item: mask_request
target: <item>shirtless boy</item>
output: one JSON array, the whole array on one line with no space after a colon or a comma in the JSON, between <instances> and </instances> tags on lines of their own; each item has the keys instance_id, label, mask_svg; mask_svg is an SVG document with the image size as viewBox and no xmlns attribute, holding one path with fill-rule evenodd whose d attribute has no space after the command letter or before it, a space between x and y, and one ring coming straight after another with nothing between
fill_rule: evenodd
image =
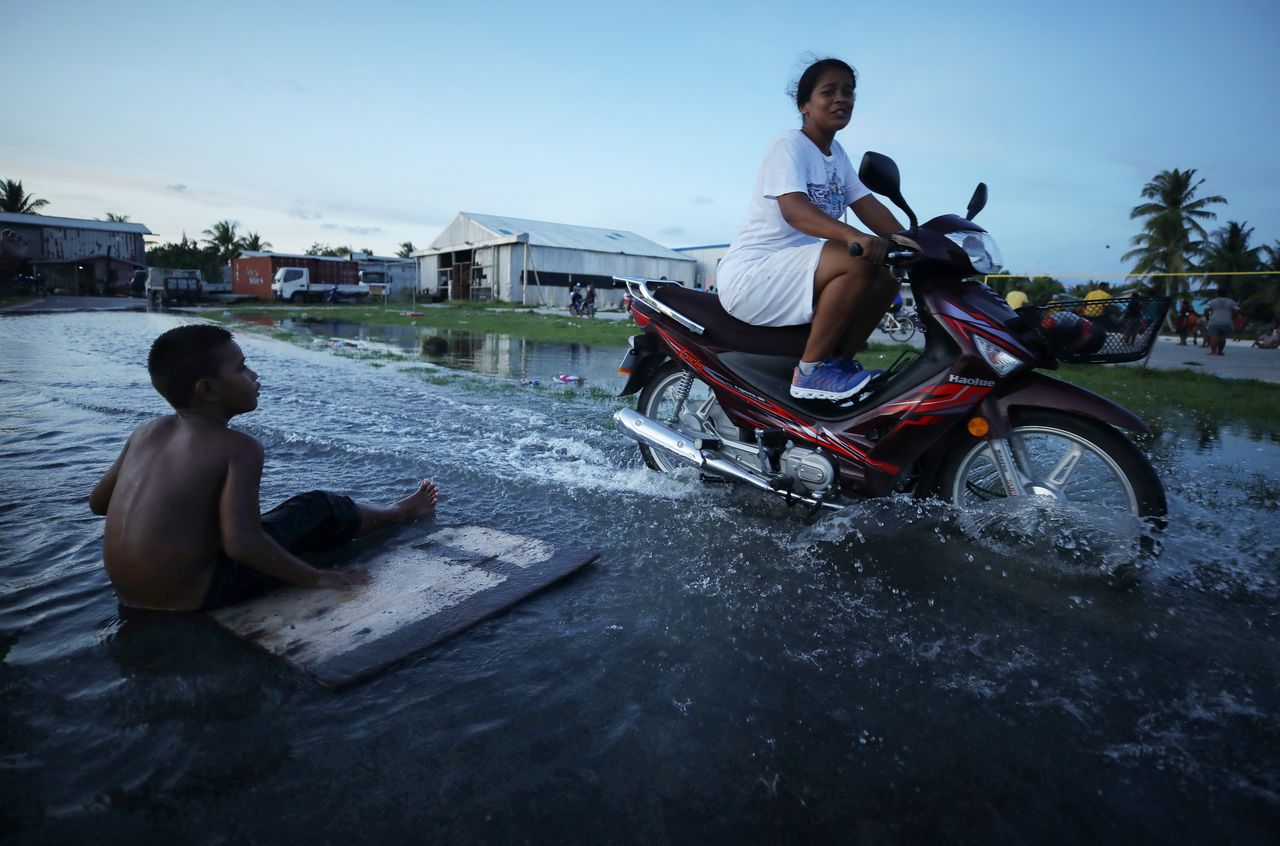
<instances>
[{"instance_id":1,"label":"shirtless boy","mask_svg":"<svg viewBox=\"0 0 1280 846\"><path fill-rule=\"evenodd\" d=\"M439 491L431 481L423 481L414 493L387 508L361 504L343 496L317 490L294 497L262 516L259 509L259 488L264 458L263 447L251 436L228 428L229 419L257 408L259 383L229 331L214 325L186 325L164 332L151 347L147 365L154 386L176 411L143 424L130 436L117 459L93 489L88 502L93 513L106 516L103 562L123 606L174 611L208 610L244 600L283 582L314 588L343 589L369 582L367 572L316 569L295 553L332 549L391 524L433 515Z\"/></svg>"}]
</instances>

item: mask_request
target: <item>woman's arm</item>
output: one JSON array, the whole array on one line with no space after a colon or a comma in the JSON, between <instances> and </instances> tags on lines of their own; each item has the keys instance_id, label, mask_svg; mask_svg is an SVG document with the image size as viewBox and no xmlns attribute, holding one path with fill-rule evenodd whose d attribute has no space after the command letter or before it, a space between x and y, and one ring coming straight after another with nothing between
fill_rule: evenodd
<instances>
[{"instance_id":1,"label":"woman's arm","mask_svg":"<svg viewBox=\"0 0 1280 846\"><path fill-rule=\"evenodd\" d=\"M887 249L887 244L875 236L863 232L839 220L830 217L815 206L803 192L792 192L778 196L777 201L784 220L796 230L808 235L851 245L857 243L863 248L863 257L870 261L882 260Z\"/></svg>"},{"instance_id":2,"label":"woman's arm","mask_svg":"<svg viewBox=\"0 0 1280 846\"><path fill-rule=\"evenodd\" d=\"M882 204L873 194L866 194L851 204L850 207L861 222L878 235L887 238L895 234L902 232L904 228L889 209Z\"/></svg>"}]
</instances>

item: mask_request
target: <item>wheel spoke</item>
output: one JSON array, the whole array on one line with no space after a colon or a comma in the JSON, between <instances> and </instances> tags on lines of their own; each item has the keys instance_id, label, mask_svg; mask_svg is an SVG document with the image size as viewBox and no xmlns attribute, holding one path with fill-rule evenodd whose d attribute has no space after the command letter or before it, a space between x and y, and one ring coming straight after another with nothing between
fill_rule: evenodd
<instances>
[{"instance_id":1,"label":"wheel spoke","mask_svg":"<svg viewBox=\"0 0 1280 846\"><path fill-rule=\"evenodd\" d=\"M1060 490L1065 490L1068 483L1079 466L1086 453L1085 449L1080 444L1073 442L1069 442L1066 450L1057 463L1044 480L1048 484Z\"/></svg>"}]
</instances>

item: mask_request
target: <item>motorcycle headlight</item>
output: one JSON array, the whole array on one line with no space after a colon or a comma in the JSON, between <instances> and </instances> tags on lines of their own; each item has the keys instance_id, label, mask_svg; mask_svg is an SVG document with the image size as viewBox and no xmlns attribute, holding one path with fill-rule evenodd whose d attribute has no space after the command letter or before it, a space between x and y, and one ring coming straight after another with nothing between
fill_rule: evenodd
<instances>
[{"instance_id":1,"label":"motorcycle headlight","mask_svg":"<svg viewBox=\"0 0 1280 846\"><path fill-rule=\"evenodd\" d=\"M962 249L966 254L974 270L979 273L985 274L998 273L1003 269L1001 253L995 241L989 234L984 232L959 231L946 234L946 237Z\"/></svg>"}]
</instances>

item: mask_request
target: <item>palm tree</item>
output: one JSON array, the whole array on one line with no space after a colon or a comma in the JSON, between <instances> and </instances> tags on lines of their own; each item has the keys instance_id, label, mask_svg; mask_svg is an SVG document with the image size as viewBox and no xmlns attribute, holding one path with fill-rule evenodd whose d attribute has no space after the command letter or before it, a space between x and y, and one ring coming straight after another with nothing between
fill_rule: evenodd
<instances>
[{"instance_id":1,"label":"palm tree","mask_svg":"<svg viewBox=\"0 0 1280 846\"><path fill-rule=\"evenodd\" d=\"M104 220L108 222L129 222L129 215L118 214L111 212L106 212Z\"/></svg>"},{"instance_id":2,"label":"palm tree","mask_svg":"<svg viewBox=\"0 0 1280 846\"><path fill-rule=\"evenodd\" d=\"M241 237L238 242L239 249L246 251L255 251L259 252L269 250L272 246L271 242L263 240L257 232L248 232L245 236Z\"/></svg>"},{"instance_id":3,"label":"palm tree","mask_svg":"<svg viewBox=\"0 0 1280 846\"><path fill-rule=\"evenodd\" d=\"M27 214L39 214L36 210L49 204L47 200L28 195L23 188L22 182L5 179L0 182L0 211Z\"/></svg>"},{"instance_id":4,"label":"palm tree","mask_svg":"<svg viewBox=\"0 0 1280 846\"><path fill-rule=\"evenodd\" d=\"M213 224L211 228L203 230L207 243L216 250L220 262L226 262L234 259L240 250L237 229L240 222L232 220L222 220Z\"/></svg>"},{"instance_id":5,"label":"palm tree","mask_svg":"<svg viewBox=\"0 0 1280 846\"><path fill-rule=\"evenodd\" d=\"M407 241L400 244L397 256L401 258L409 258L416 249L412 241Z\"/></svg>"},{"instance_id":6,"label":"palm tree","mask_svg":"<svg viewBox=\"0 0 1280 846\"><path fill-rule=\"evenodd\" d=\"M1162 171L1143 187L1141 197L1150 200L1131 209L1130 219L1144 219L1142 232L1130 239L1134 249L1123 255L1122 260L1136 259L1132 273L1184 273L1191 265L1188 258L1199 250L1207 234L1200 221L1216 219L1216 213L1207 210L1208 205L1228 202L1218 195L1195 198L1196 191L1205 180L1194 181L1196 169ZM1156 289L1175 293L1186 286L1182 278L1174 276L1168 282L1155 285Z\"/></svg>"}]
</instances>

